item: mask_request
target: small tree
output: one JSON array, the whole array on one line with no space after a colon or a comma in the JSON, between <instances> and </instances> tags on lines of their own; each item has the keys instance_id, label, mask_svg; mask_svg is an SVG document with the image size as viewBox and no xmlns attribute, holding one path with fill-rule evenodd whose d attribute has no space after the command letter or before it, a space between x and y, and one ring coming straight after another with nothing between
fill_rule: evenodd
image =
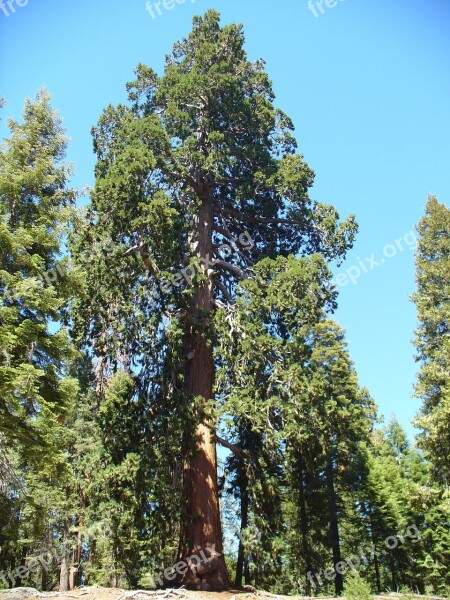
<instances>
[{"instance_id":1,"label":"small tree","mask_svg":"<svg viewBox=\"0 0 450 600\"><path fill-rule=\"evenodd\" d=\"M345 591L344 589L345 600L373 600L373 595L371 591L370 587L361 577L357 571L353 571L345 577L345 583Z\"/></svg>"}]
</instances>

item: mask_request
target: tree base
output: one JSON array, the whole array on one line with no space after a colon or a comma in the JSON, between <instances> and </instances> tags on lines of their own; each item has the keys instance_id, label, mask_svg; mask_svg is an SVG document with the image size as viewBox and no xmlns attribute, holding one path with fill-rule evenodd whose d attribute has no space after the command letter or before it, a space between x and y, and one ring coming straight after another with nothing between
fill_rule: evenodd
<instances>
[{"instance_id":1,"label":"tree base","mask_svg":"<svg viewBox=\"0 0 450 600\"><path fill-rule=\"evenodd\" d=\"M199 572L194 573L192 572L187 573L181 578L176 583L188 590L193 591L208 591L221 592L229 590L231 586L231 583L226 572L223 574L218 570L214 572L199 573Z\"/></svg>"},{"instance_id":2,"label":"tree base","mask_svg":"<svg viewBox=\"0 0 450 600\"><path fill-rule=\"evenodd\" d=\"M216 581L214 580L212 581L197 579L182 583L184 588L191 591L209 591L220 592L229 591L229 586L221 580Z\"/></svg>"}]
</instances>

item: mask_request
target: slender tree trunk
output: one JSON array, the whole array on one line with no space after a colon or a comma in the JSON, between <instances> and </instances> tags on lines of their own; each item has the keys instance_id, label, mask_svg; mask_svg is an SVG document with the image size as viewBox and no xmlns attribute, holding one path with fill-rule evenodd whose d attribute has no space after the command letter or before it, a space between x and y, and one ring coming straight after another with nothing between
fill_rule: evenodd
<instances>
[{"instance_id":1,"label":"slender tree trunk","mask_svg":"<svg viewBox=\"0 0 450 600\"><path fill-rule=\"evenodd\" d=\"M64 527L64 533L63 546L60 567L59 588L59 592L65 592L69 591L69 566L67 546L70 525L68 521L69 520L65 520Z\"/></svg>"},{"instance_id":2,"label":"slender tree trunk","mask_svg":"<svg viewBox=\"0 0 450 600\"><path fill-rule=\"evenodd\" d=\"M341 561L340 543L339 534L338 519L337 502L334 483L334 477L333 464L331 454L327 455L326 473L328 500L330 525L329 534L330 543L332 548L334 566ZM343 590L343 578L341 574L336 571L335 586L335 593L339 596Z\"/></svg>"},{"instance_id":3,"label":"slender tree trunk","mask_svg":"<svg viewBox=\"0 0 450 600\"><path fill-rule=\"evenodd\" d=\"M77 537L77 541L76 546L73 553L73 565L70 569L69 582L69 588L71 592L78 584L80 563L81 563L82 542L81 525L80 521Z\"/></svg>"},{"instance_id":4,"label":"slender tree trunk","mask_svg":"<svg viewBox=\"0 0 450 600\"><path fill-rule=\"evenodd\" d=\"M48 590L48 583L47 572L46 568L43 566L41 572L41 588L43 592Z\"/></svg>"},{"instance_id":5,"label":"slender tree trunk","mask_svg":"<svg viewBox=\"0 0 450 600\"><path fill-rule=\"evenodd\" d=\"M390 560L391 577L392 583L392 591L398 591L398 585L397 581L395 563L393 558L391 555Z\"/></svg>"},{"instance_id":6,"label":"slender tree trunk","mask_svg":"<svg viewBox=\"0 0 450 600\"><path fill-rule=\"evenodd\" d=\"M69 589L69 572L68 565L67 556L68 555L64 554L61 560L60 570L59 587L59 592L67 592Z\"/></svg>"},{"instance_id":7,"label":"slender tree trunk","mask_svg":"<svg viewBox=\"0 0 450 600\"><path fill-rule=\"evenodd\" d=\"M248 479L245 470L245 466L241 460L240 489L240 503L241 507L240 536L238 554L236 568L236 572L235 583L237 587L241 587L244 574L245 574L245 584L248 585L250 583L247 562L245 558L243 538L242 532L248 527L248 512L249 506Z\"/></svg>"},{"instance_id":8,"label":"slender tree trunk","mask_svg":"<svg viewBox=\"0 0 450 600\"><path fill-rule=\"evenodd\" d=\"M216 446L210 424L205 417L201 417L193 439L186 440L184 474L185 517L182 521L178 561L191 562L191 568L175 580L190 589L222 591L231 586L223 554L222 537L218 498ZM190 314L185 326L184 346L185 350L185 390L187 394L200 398L204 409L208 400L213 399L214 372L213 349L206 332L212 312L212 286L210 274L203 268L207 280L199 286L194 297ZM192 249L198 258L212 258L212 204L206 200L198 212L198 238ZM189 561L191 556L197 557L193 561Z\"/></svg>"},{"instance_id":9,"label":"slender tree trunk","mask_svg":"<svg viewBox=\"0 0 450 600\"><path fill-rule=\"evenodd\" d=\"M14 588L15 586L15 581L13 577L14 571L15 573L16 563L16 558L13 553L11 557L10 566L10 578L9 576L8 582L9 588Z\"/></svg>"},{"instance_id":10,"label":"slender tree trunk","mask_svg":"<svg viewBox=\"0 0 450 600\"><path fill-rule=\"evenodd\" d=\"M26 547L23 547L19 564L19 568L26 565L26 556L27 554ZM22 583L22 579L21 578L17 576L14 585L14 587L21 587Z\"/></svg>"},{"instance_id":11,"label":"slender tree trunk","mask_svg":"<svg viewBox=\"0 0 450 600\"><path fill-rule=\"evenodd\" d=\"M69 571L69 591L73 591L77 585L77 580L78 570L76 567L72 566Z\"/></svg>"},{"instance_id":12,"label":"slender tree trunk","mask_svg":"<svg viewBox=\"0 0 450 600\"><path fill-rule=\"evenodd\" d=\"M381 594L381 584L380 573L379 562L377 554L375 552L374 557L374 563L376 582L377 590L378 594ZM373 512L371 509L370 514L371 539L375 549L376 543L374 527L373 520Z\"/></svg>"},{"instance_id":13,"label":"slender tree trunk","mask_svg":"<svg viewBox=\"0 0 450 600\"><path fill-rule=\"evenodd\" d=\"M377 590L378 594L381 594L381 588L380 569L378 556L375 555L374 560L374 566L375 570L376 582Z\"/></svg>"},{"instance_id":14,"label":"slender tree trunk","mask_svg":"<svg viewBox=\"0 0 450 600\"><path fill-rule=\"evenodd\" d=\"M308 577L308 573L312 573L312 568L309 541L309 524L306 506L305 489L305 482L306 470L303 458L300 454L298 460L298 475L299 497L300 520L302 543L303 558L305 563L306 594L311 596L311 585Z\"/></svg>"}]
</instances>

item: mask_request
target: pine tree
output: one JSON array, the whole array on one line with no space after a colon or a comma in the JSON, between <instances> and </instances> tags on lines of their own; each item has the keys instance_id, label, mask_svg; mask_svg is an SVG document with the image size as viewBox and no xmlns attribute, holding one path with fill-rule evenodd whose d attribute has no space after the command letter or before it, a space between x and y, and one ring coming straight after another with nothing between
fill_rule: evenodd
<instances>
[{"instance_id":1,"label":"pine tree","mask_svg":"<svg viewBox=\"0 0 450 600\"><path fill-rule=\"evenodd\" d=\"M342 528L351 515L358 489L361 454L361 446L369 440L375 416L375 406L367 391L359 388L356 374L350 360L342 329L334 322L328 319L321 319L312 328L305 340L309 348L302 365L297 359L286 372L286 387L292 391L286 399L285 434L288 440L292 486L297 491L299 503L298 525L302 533L299 545L293 547L302 558L303 570L298 572L307 591L311 593L312 575L321 569L336 566L342 559ZM341 594L343 587L342 574L336 569L332 579L336 594ZM319 556L311 549L318 546L318 542L324 547ZM327 532L325 537L321 536L321 531Z\"/></svg>"},{"instance_id":2,"label":"pine tree","mask_svg":"<svg viewBox=\"0 0 450 600\"><path fill-rule=\"evenodd\" d=\"M281 585L289 585L281 567L288 560L304 584L308 586L307 574L328 566L326 556L332 548L335 564L340 561L338 523L344 512L337 497L353 486L352 472L360 454L358 444L369 439L374 416L374 404L365 390L360 390L346 350L342 332L337 325L323 317L324 301L331 309L335 298L329 287L330 274L320 255L299 260L293 258L261 261L251 269L251 277L240 285L236 306L219 312L217 316L220 345L217 351L217 358L221 366L217 379L222 417L235 455L227 465L236 475L232 485L241 499L241 510L252 524L262 521L261 527L272 541L271 560L261 556L259 569L255 564L249 575L256 584L256 572L264 586L274 586L273 575L283 580L276 591L282 591ZM279 516L285 512L290 515L291 528L285 528L286 517L280 521ZM261 486L270 471L273 475L270 488ZM264 500L274 508L273 514L264 511ZM247 561L255 562L247 549ZM341 590L343 584L338 580L335 585ZM230 428L229 415L233 415L233 424ZM247 503L243 507L243 491ZM293 508L292 497L298 501ZM295 532L300 530L300 537L295 537ZM286 539L290 547L286 554ZM242 427L248 428L243 436Z\"/></svg>"},{"instance_id":3,"label":"pine tree","mask_svg":"<svg viewBox=\"0 0 450 600\"><path fill-rule=\"evenodd\" d=\"M0 274L1 278L0 331L0 444L7 445L15 466L17 484L4 502L10 517L1 532L0 545L9 547L1 556L1 566L14 570L26 566L26 561L57 540L60 510L64 510L66 482L72 479L66 468L61 437L63 420L73 407L78 391L76 379L70 375L71 365L76 356L65 329L61 325L63 310L77 287L63 251L76 193L67 187L72 169L63 162L67 143L60 119L50 106L50 95L42 89L34 100L26 100L22 123L9 121L10 136L0 148ZM42 584L46 587L46 573L42 572ZM19 586L21 581L18 575L15 582Z\"/></svg>"},{"instance_id":4,"label":"pine tree","mask_svg":"<svg viewBox=\"0 0 450 600\"><path fill-rule=\"evenodd\" d=\"M421 567L424 559L424 538L427 527L425 523L427 513L431 507L428 488L429 468L421 452L411 445L399 423L394 419L381 429L375 432L372 442L367 448L366 474L363 478L363 488L361 492L361 515L369 536L363 543L367 548L373 544L376 553L366 567L365 576L377 591L385 589L395 590L403 587L421 593L425 593L426 573ZM398 544L392 548L386 548L385 541L393 538L397 536ZM404 535L410 526L414 535Z\"/></svg>"},{"instance_id":5,"label":"pine tree","mask_svg":"<svg viewBox=\"0 0 450 600\"><path fill-rule=\"evenodd\" d=\"M450 324L450 209L437 201L436 197L430 197L427 202L425 215L417 227L419 236L416 265L417 292L412 296L417 307L419 326L416 337L417 358L421 363L416 390L417 395L423 399L423 408L417 424L423 431L419 440L434 466L433 476L448 487L450 483Z\"/></svg>"},{"instance_id":6,"label":"pine tree","mask_svg":"<svg viewBox=\"0 0 450 600\"><path fill-rule=\"evenodd\" d=\"M450 530L449 526L450 504L450 493L448 489L444 489L434 486L428 486L423 489L419 498L422 504L423 518L423 532L421 548L417 563L420 568L420 572L426 593L432 592L444 597L448 597L450 593Z\"/></svg>"},{"instance_id":7,"label":"pine tree","mask_svg":"<svg viewBox=\"0 0 450 600\"><path fill-rule=\"evenodd\" d=\"M448 594L449 588L450 541L448 528L450 469L450 336L449 332L450 308L450 209L431 195L427 202L424 215L417 227L419 238L416 256L416 274L417 290L413 297L417 310L419 323L415 343L418 360L421 364L415 394L423 400L422 410L415 423L422 430L418 437L418 442L430 462L432 480L419 496L422 505L427 507L423 518L424 536L423 578L428 588L442 594Z\"/></svg>"},{"instance_id":8,"label":"pine tree","mask_svg":"<svg viewBox=\"0 0 450 600\"><path fill-rule=\"evenodd\" d=\"M2 302L0 308L0 430L9 444L17 442L34 450L28 460L38 452L38 444L45 445L48 432L73 398L76 390L76 382L67 375L67 363L73 355L66 331L50 329L51 322L57 322L61 317L61 310L73 291L73 282L62 258L61 253L67 222L70 218L75 195L67 186L70 170L62 161L67 142L59 119L49 106L49 94L42 90L34 101L26 100L23 123L9 121L11 136L2 146L0 152L0 266Z\"/></svg>"},{"instance_id":9,"label":"pine tree","mask_svg":"<svg viewBox=\"0 0 450 600\"><path fill-rule=\"evenodd\" d=\"M341 550L339 524L345 513L345 504L338 489L354 488L355 484L351 480L357 470L360 444L369 440L375 414L375 406L367 390L359 388L356 374L350 360L346 346L342 329L333 321L325 321L317 324L313 332L313 350L310 361L311 379L315 384L310 392L314 395L312 399L319 418L316 434L320 439L325 463L324 468L328 501L329 529L329 544L332 550L334 568L341 560ZM342 575L337 571L334 581L336 595L342 594L343 589Z\"/></svg>"}]
</instances>

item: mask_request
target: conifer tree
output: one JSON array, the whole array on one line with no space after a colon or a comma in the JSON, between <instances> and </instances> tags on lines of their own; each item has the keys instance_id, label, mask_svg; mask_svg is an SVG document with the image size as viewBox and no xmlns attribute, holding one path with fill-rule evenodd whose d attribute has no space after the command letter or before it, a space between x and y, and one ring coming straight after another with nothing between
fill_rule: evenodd
<instances>
[{"instance_id":1,"label":"conifer tree","mask_svg":"<svg viewBox=\"0 0 450 600\"><path fill-rule=\"evenodd\" d=\"M228 434L234 443L229 446L237 455L227 464L238 476L235 482L241 498L245 491L246 506L241 509L251 524L261 522L261 531L267 530L272 543L271 560L261 557L263 586L273 586L271 570L291 559L304 567L295 569L303 587L308 587L307 574L340 562L339 538L339 521L346 515L340 497L344 491L355 487L353 472L360 456L359 444L369 441L375 413L374 405L366 390L360 390L346 349L342 330L334 323L324 318L323 307L333 307L334 293L329 288L330 275L320 255L299 260L293 258L261 261L251 271L251 277L240 285L236 304L231 311L217 313L220 343L217 353L220 366L217 381L223 418L234 415L232 428L228 427ZM301 531L296 543L276 518L285 511L292 516L292 532ZM291 538L290 550L277 551L280 541ZM270 487L262 485L271 470L273 474ZM264 511L265 500L274 508L274 514ZM334 585L342 592L342 580L336 576ZM242 435L242 427L250 424L251 434ZM299 501L295 511L292 506L292 495ZM257 570L248 573L255 584ZM279 568L278 581L283 577ZM320 542L321 552L316 551Z\"/></svg>"},{"instance_id":2,"label":"conifer tree","mask_svg":"<svg viewBox=\"0 0 450 600\"><path fill-rule=\"evenodd\" d=\"M19 442L38 452L38 445L46 444L48 432L73 398L76 391L75 380L67 376L67 364L73 354L65 329L52 331L49 323L60 321L61 310L73 291L74 284L61 256L62 246L76 193L66 187L72 171L63 162L67 141L59 118L50 107L48 92L40 91L35 101L27 100L24 108L23 123L8 121L12 136L4 142L0 150L0 274L1 278L0 333L0 430L8 443Z\"/></svg>"},{"instance_id":3,"label":"conifer tree","mask_svg":"<svg viewBox=\"0 0 450 600\"><path fill-rule=\"evenodd\" d=\"M60 513L66 500L64 492L66 481L71 479L62 452L62 424L66 414L72 409L78 393L78 385L70 370L75 354L66 331L61 325L63 310L77 286L62 251L72 214L76 192L67 187L72 168L64 162L67 141L60 119L50 106L50 95L42 89L34 101L28 99L24 105L23 122L7 121L12 135L0 147L0 426L1 443L8 446L17 474L16 485L5 501L10 523L1 531L0 546L14 549L1 556L2 568L24 567L27 559L44 550L48 541L57 539ZM21 580L17 576L15 583L20 586ZM41 582L46 586L44 571Z\"/></svg>"},{"instance_id":4,"label":"conifer tree","mask_svg":"<svg viewBox=\"0 0 450 600\"><path fill-rule=\"evenodd\" d=\"M99 391L109 375L120 369L135 375L136 394L145 394L158 429L170 417L172 433L168 437L175 472L183 465L183 499L179 545L175 560L182 561L202 550L211 553L211 560L195 573L190 569L176 580L196 589L224 589L230 584L222 552L214 435L215 423L211 411L214 383L212 318L218 305L232 303L237 282L244 278L246 269L263 256L320 253L328 259L341 258L350 246L356 229L352 217L340 224L335 208L311 201L308 194L314 175L296 151L290 119L273 105L274 95L262 61L250 62L245 55L243 31L239 25L220 26L218 13L210 11L202 18L195 18L192 34L175 45L161 77L144 65L137 67L137 80L128 85L130 104L107 108L93 134L98 161L89 222L81 234L77 252L92 245L105 249L104 256L88 265L89 294L77 317L80 339L88 340L96 359Z\"/></svg>"},{"instance_id":5,"label":"conifer tree","mask_svg":"<svg viewBox=\"0 0 450 600\"><path fill-rule=\"evenodd\" d=\"M450 332L450 209L431 195L425 207L425 214L417 226L419 237L416 258L416 276L417 290L413 297L417 310L419 323L415 343L420 368L415 394L423 400L422 410L415 423L422 430L417 439L419 446L423 449L431 467L431 480L418 497L427 508L423 518L424 538L423 578L429 588L437 593L448 594L450 584L448 575L449 571L450 541L448 524L450 469Z\"/></svg>"},{"instance_id":6,"label":"conifer tree","mask_svg":"<svg viewBox=\"0 0 450 600\"><path fill-rule=\"evenodd\" d=\"M421 364L416 390L417 395L423 399L422 413L416 422L423 432L418 439L434 467L433 474L435 479L448 487L450 483L450 291L450 209L433 197L428 198L425 215L419 223L417 229L419 237L416 259L416 270L417 290L413 297L417 308L419 324L415 341L417 357Z\"/></svg>"}]
</instances>

